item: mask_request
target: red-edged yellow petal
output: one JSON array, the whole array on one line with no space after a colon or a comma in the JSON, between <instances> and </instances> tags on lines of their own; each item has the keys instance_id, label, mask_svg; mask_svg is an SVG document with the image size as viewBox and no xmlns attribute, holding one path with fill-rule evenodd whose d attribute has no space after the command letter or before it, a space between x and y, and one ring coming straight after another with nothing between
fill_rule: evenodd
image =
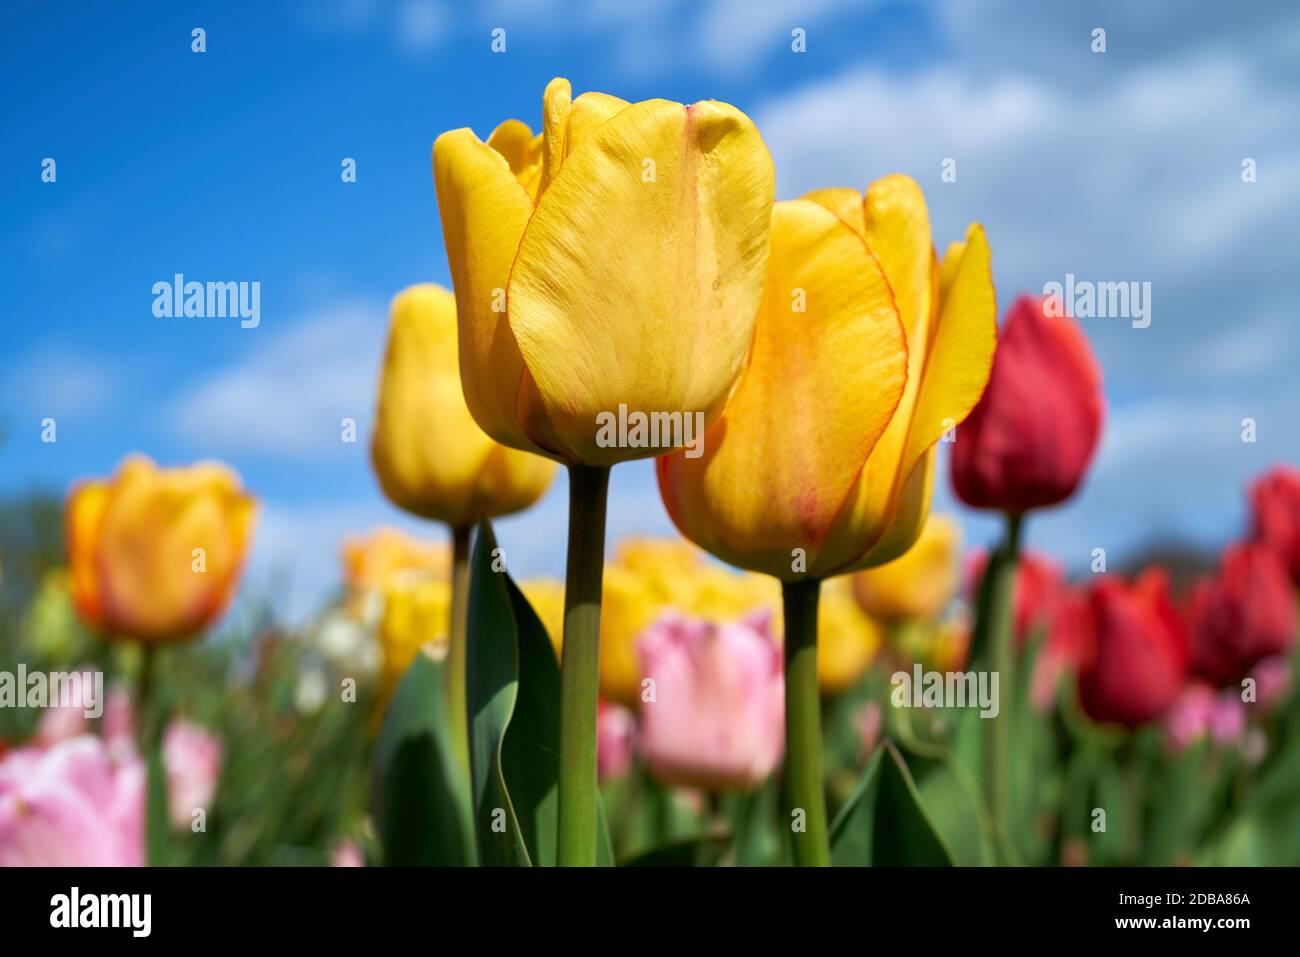
<instances>
[{"instance_id":1,"label":"red-edged yellow petal","mask_svg":"<svg viewBox=\"0 0 1300 957\"><path fill-rule=\"evenodd\" d=\"M872 448L890 420L903 390L906 366L902 329L887 282L860 236L827 209L806 199L777 203L773 210L770 265L748 369L719 422L706 434L703 457L692 459L678 451L660 460L660 485L669 512L683 533L724 560L785 579L804 577L792 568L792 549L804 549L808 574L821 575L819 550Z\"/></svg>"},{"instance_id":2,"label":"red-edged yellow petal","mask_svg":"<svg viewBox=\"0 0 1300 957\"><path fill-rule=\"evenodd\" d=\"M507 160L465 128L439 135L433 150L434 175L447 254L455 291L458 317L461 378L467 406L482 429L498 441L518 449L536 450L518 423L515 408L524 364L508 322L506 294L513 261L533 208L531 197L514 175Z\"/></svg>"},{"instance_id":3,"label":"red-edged yellow petal","mask_svg":"<svg viewBox=\"0 0 1300 957\"><path fill-rule=\"evenodd\" d=\"M842 567L858 562L884 535L909 470L902 467L916 402L920 392L933 319L937 280L927 206L919 186L907 175L891 175L871 183L862 202L867 242L889 281L906 334L908 359L907 384L893 419L876 445L826 544L826 561Z\"/></svg>"},{"instance_id":4,"label":"red-edged yellow petal","mask_svg":"<svg viewBox=\"0 0 1300 957\"><path fill-rule=\"evenodd\" d=\"M863 213L868 245L876 256L893 290L900 316L912 350L911 337L918 326L930 321L933 305L933 279L931 272L933 249L928 209L921 188L909 176L894 174L873 182L868 188L863 203Z\"/></svg>"},{"instance_id":5,"label":"red-edged yellow petal","mask_svg":"<svg viewBox=\"0 0 1300 957\"><path fill-rule=\"evenodd\" d=\"M894 560L906 552L918 538L924 527L929 513L933 490L937 454L933 446L915 466L893 498L887 524L871 548L847 569L869 568Z\"/></svg>"},{"instance_id":6,"label":"red-edged yellow petal","mask_svg":"<svg viewBox=\"0 0 1300 957\"><path fill-rule=\"evenodd\" d=\"M942 292L936 325L931 336L902 463L903 470L907 472L947 429L963 421L979 400L988 381L996 342L996 304L990 264L990 252L982 227L975 223L968 227L966 243L954 243L949 249L939 273Z\"/></svg>"},{"instance_id":7,"label":"red-edged yellow petal","mask_svg":"<svg viewBox=\"0 0 1300 957\"><path fill-rule=\"evenodd\" d=\"M569 460L601 465L655 454L663 449L602 447L597 441L598 414L616 414L621 403L631 412L704 414L706 426L716 418L745 362L766 269L773 175L769 154L750 120L732 107L711 101L688 106L657 100L627 106L591 131L543 193L522 240L510 282L509 321L534 383L538 408L528 413L527 381L521 391L521 409L535 442Z\"/></svg>"},{"instance_id":8,"label":"red-edged yellow petal","mask_svg":"<svg viewBox=\"0 0 1300 957\"><path fill-rule=\"evenodd\" d=\"M803 198L819 204L833 213L862 237L866 234L863 200L862 195L852 188L835 187L818 190L806 194Z\"/></svg>"}]
</instances>

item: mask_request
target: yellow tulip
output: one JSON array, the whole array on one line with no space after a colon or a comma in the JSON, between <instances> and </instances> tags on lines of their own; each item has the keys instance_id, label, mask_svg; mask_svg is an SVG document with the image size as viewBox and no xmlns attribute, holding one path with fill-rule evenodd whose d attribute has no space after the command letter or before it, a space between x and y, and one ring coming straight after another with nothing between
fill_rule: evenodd
<instances>
[{"instance_id":1,"label":"yellow tulip","mask_svg":"<svg viewBox=\"0 0 1300 957\"><path fill-rule=\"evenodd\" d=\"M752 122L734 107L711 100L687 106L659 99L632 103L598 92L572 98L569 82L556 78L545 88L542 131L536 135L520 121L506 120L482 143L469 128L445 132L433 146L434 177L460 321L460 365L468 408L485 431L501 443L572 465L603 466L653 455L689 439L685 428L715 421L746 361L767 263L773 172L769 154ZM621 407L634 418L679 415L676 437L660 434L657 448L630 429L615 437L606 428Z\"/></svg>"},{"instance_id":2,"label":"yellow tulip","mask_svg":"<svg viewBox=\"0 0 1300 957\"><path fill-rule=\"evenodd\" d=\"M880 625L864 612L855 600L848 578L835 578L823 583L819 606L819 652L817 661L818 683L823 694L837 694L854 686L868 669L884 641L884 633Z\"/></svg>"},{"instance_id":3,"label":"yellow tulip","mask_svg":"<svg viewBox=\"0 0 1300 957\"><path fill-rule=\"evenodd\" d=\"M927 209L918 185L897 174L872 183L864 198L851 190L825 190L773 207L771 260L749 365L724 413L705 435L703 456L692 460L678 450L657 460L661 495L677 527L689 538L728 562L791 582L823 578L891 560L912 545L928 513L937 439L963 420L977 402L988 379L996 335L994 293L982 227L970 225L964 242L951 244L941 263L934 256Z\"/></svg>"},{"instance_id":4,"label":"yellow tulip","mask_svg":"<svg viewBox=\"0 0 1300 957\"><path fill-rule=\"evenodd\" d=\"M945 516L931 515L913 546L901 556L885 564L858 572L852 576L853 588L861 607L872 615L888 620L931 620L937 618L949 604L960 585L961 533L956 522Z\"/></svg>"},{"instance_id":5,"label":"yellow tulip","mask_svg":"<svg viewBox=\"0 0 1300 957\"><path fill-rule=\"evenodd\" d=\"M456 308L452 292L431 283L403 289L393 300L389 335L379 389L378 410L371 448L373 464L383 491L392 502L408 512L456 527L471 527L483 519L518 511L534 503L548 487L556 466L544 458L507 448L489 438L475 422L466 404L460 381Z\"/></svg>"},{"instance_id":6,"label":"yellow tulip","mask_svg":"<svg viewBox=\"0 0 1300 957\"><path fill-rule=\"evenodd\" d=\"M223 613L235 590L252 534L256 510L254 499L243 492L238 475L222 464L207 462L181 468L160 468L143 455L126 458L110 479L80 483L71 491L66 509L66 533L73 602L85 625L109 639L130 638L149 644L170 643L194 637Z\"/></svg>"},{"instance_id":7,"label":"yellow tulip","mask_svg":"<svg viewBox=\"0 0 1300 957\"><path fill-rule=\"evenodd\" d=\"M427 646L435 658L442 658L448 651L451 598L451 583L445 579L407 572L389 576L383 590L383 610L377 634L382 657L379 681L379 714L383 713L397 684L421 648Z\"/></svg>"},{"instance_id":8,"label":"yellow tulip","mask_svg":"<svg viewBox=\"0 0 1300 957\"><path fill-rule=\"evenodd\" d=\"M368 592L382 589L392 576L404 573L421 573L430 577L445 578L449 575L451 566L450 548L444 543L419 540L391 526L379 526L363 536L350 536L344 539L341 550L344 579L349 588L358 592Z\"/></svg>"}]
</instances>

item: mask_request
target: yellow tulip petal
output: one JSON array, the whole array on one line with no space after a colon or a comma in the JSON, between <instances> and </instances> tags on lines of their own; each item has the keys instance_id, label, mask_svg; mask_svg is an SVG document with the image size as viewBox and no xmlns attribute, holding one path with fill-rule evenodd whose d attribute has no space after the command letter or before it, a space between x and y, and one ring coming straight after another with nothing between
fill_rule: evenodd
<instances>
[{"instance_id":1,"label":"yellow tulip petal","mask_svg":"<svg viewBox=\"0 0 1300 957\"><path fill-rule=\"evenodd\" d=\"M495 444L478 426L466 406L461 386L458 359L456 304L452 293L434 284L423 284L405 289L393 299L389 335L380 383L378 407L371 448L375 472L387 497L400 507L417 515L456 526L473 524L485 516L468 512L484 461Z\"/></svg>"},{"instance_id":2,"label":"yellow tulip petal","mask_svg":"<svg viewBox=\"0 0 1300 957\"><path fill-rule=\"evenodd\" d=\"M728 562L786 579L802 574L792 569L792 549L805 550L809 575L825 572L817 555L875 443L888 424L903 391L906 363L902 331L889 286L862 239L825 207L804 199L774 205L770 267L748 369L719 422L706 434L704 456L692 460L679 451L659 460L661 487L670 516L688 536Z\"/></svg>"},{"instance_id":3,"label":"yellow tulip petal","mask_svg":"<svg viewBox=\"0 0 1300 957\"><path fill-rule=\"evenodd\" d=\"M535 384L543 415L530 426L538 444L587 464L605 464L657 454L654 448L603 448L596 441L599 413L615 414L624 402L630 412L703 414L706 425L716 418L742 367L749 345L766 267L773 178L770 158L754 126L744 115L723 103L705 102L689 107L663 101L649 101L627 107L599 126L576 148L543 196L524 235L510 283L510 323Z\"/></svg>"},{"instance_id":4,"label":"yellow tulip petal","mask_svg":"<svg viewBox=\"0 0 1300 957\"><path fill-rule=\"evenodd\" d=\"M568 153L569 122L572 105L570 82L566 79L557 77L550 81L544 91L543 112L543 163L538 198L545 192L558 174Z\"/></svg>"},{"instance_id":5,"label":"yellow tulip petal","mask_svg":"<svg viewBox=\"0 0 1300 957\"><path fill-rule=\"evenodd\" d=\"M904 470L909 470L946 430L963 421L979 400L989 379L996 342L996 304L990 264L990 252L982 227L974 223L968 228L966 242L951 248L940 271L940 287L946 289L938 309L938 318L928 349L920 391L916 401L902 463Z\"/></svg>"},{"instance_id":6,"label":"yellow tulip petal","mask_svg":"<svg viewBox=\"0 0 1300 957\"><path fill-rule=\"evenodd\" d=\"M923 193L914 180L905 175L894 174L875 181L868 188L862 205L868 245L879 261L893 291L908 340L908 348L912 350L911 338L915 330L930 319L933 302L933 287L931 265L933 255L929 216Z\"/></svg>"},{"instance_id":7,"label":"yellow tulip petal","mask_svg":"<svg viewBox=\"0 0 1300 957\"><path fill-rule=\"evenodd\" d=\"M528 125L518 120L508 119L496 127L489 136L486 144L504 157L517 180L523 183L531 167L541 159L541 139L535 136Z\"/></svg>"},{"instance_id":8,"label":"yellow tulip petal","mask_svg":"<svg viewBox=\"0 0 1300 957\"><path fill-rule=\"evenodd\" d=\"M441 134L435 143L433 153L434 175L448 259L455 289L459 331L459 350L463 390L468 407L481 428L496 440L515 448L538 451L517 422L516 405L524 364L507 319L506 293L516 252L533 207L530 195L514 176L506 159L465 128Z\"/></svg>"},{"instance_id":9,"label":"yellow tulip petal","mask_svg":"<svg viewBox=\"0 0 1300 957\"><path fill-rule=\"evenodd\" d=\"M566 143L566 155L571 154L576 147L590 138L595 129L629 105L628 101L615 96L598 92L590 91L582 94L573 100Z\"/></svg>"},{"instance_id":10,"label":"yellow tulip petal","mask_svg":"<svg viewBox=\"0 0 1300 957\"><path fill-rule=\"evenodd\" d=\"M827 188L807 193L803 198L821 205L833 213L860 236L866 236L866 231L863 200L862 195L852 188Z\"/></svg>"}]
</instances>

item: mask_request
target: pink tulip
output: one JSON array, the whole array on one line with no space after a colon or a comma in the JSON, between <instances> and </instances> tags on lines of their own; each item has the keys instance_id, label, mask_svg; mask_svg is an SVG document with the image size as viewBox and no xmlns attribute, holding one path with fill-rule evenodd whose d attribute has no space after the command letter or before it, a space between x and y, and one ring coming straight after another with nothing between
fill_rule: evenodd
<instances>
[{"instance_id":1,"label":"pink tulip","mask_svg":"<svg viewBox=\"0 0 1300 957\"><path fill-rule=\"evenodd\" d=\"M86 735L61 742L45 751L30 747L7 753L0 763L0 866L140 866L143 862L144 771L138 759L120 767L114 764L102 742L94 736Z\"/></svg>"},{"instance_id":2,"label":"pink tulip","mask_svg":"<svg viewBox=\"0 0 1300 957\"><path fill-rule=\"evenodd\" d=\"M350 839L343 839L336 843L330 853L330 867L365 867L365 862L364 854L358 844Z\"/></svg>"},{"instance_id":3,"label":"pink tulip","mask_svg":"<svg viewBox=\"0 0 1300 957\"><path fill-rule=\"evenodd\" d=\"M630 709L610 702L600 701L597 724L597 766L600 779L618 778L626 774L631 764L635 726L635 715Z\"/></svg>"},{"instance_id":4,"label":"pink tulip","mask_svg":"<svg viewBox=\"0 0 1300 957\"><path fill-rule=\"evenodd\" d=\"M1197 682L1187 686L1164 719L1165 737L1171 750L1179 751L1208 736L1216 745L1221 747L1241 742L1245 734L1245 709L1238 695L1230 690L1219 694L1203 683Z\"/></svg>"},{"instance_id":5,"label":"pink tulip","mask_svg":"<svg viewBox=\"0 0 1300 957\"><path fill-rule=\"evenodd\" d=\"M772 636L767 615L722 625L690 620L669 612L644 632L637 643L643 674L654 681L654 697L641 706L639 743L652 774L666 782L703 788L712 791L751 790L763 781L782 760L784 745L784 694L781 652Z\"/></svg>"},{"instance_id":6,"label":"pink tulip","mask_svg":"<svg viewBox=\"0 0 1300 957\"><path fill-rule=\"evenodd\" d=\"M215 792L222 762L222 747L220 741L200 727L182 719L175 719L168 725L163 738L163 757L167 774L169 819L174 829L190 828L194 810L201 809L207 811Z\"/></svg>"}]
</instances>

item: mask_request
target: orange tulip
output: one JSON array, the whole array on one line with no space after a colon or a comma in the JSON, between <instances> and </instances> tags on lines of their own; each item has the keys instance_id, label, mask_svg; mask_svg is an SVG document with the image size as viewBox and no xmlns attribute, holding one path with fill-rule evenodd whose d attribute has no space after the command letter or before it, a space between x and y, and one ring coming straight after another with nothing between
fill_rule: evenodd
<instances>
[{"instance_id":1,"label":"orange tulip","mask_svg":"<svg viewBox=\"0 0 1300 957\"><path fill-rule=\"evenodd\" d=\"M85 482L72 489L66 508L67 546L75 607L87 627L109 639L131 638L150 644L166 644L194 637L223 613L234 593L251 537L257 505L243 490L238 475L222 464L206 462L183 468L160 468L145 456L131 456L106 480Z\"/></svg>"}]
</instances>

